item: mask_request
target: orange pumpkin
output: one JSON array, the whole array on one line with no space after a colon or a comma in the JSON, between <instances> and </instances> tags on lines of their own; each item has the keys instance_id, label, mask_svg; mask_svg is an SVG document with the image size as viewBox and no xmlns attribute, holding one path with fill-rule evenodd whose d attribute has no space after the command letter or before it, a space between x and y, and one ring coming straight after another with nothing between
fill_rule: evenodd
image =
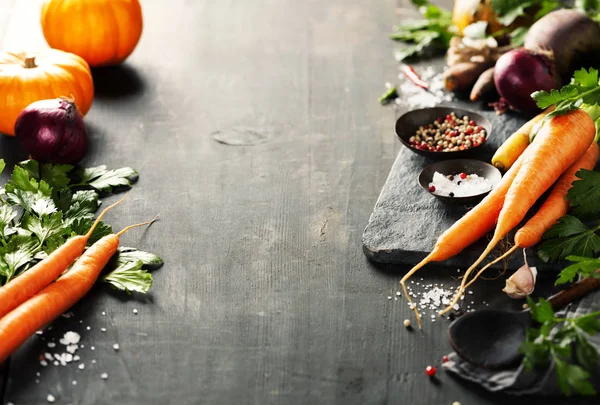
<instances>
[{"instance_id":1,"label":"orange pumpkin","mask_svg":"<svg viewBox=\"0 0 600 405\"><path fill-rule=\"evenodd\" d=\"M141 36L143 25L141 6L138 0L46 0L42 6L41 22L43 33L50 47L77 54L86 60L91 67L113 65L121 63L133 52Z\"/></svg>"},{"instance_id":2,"label":"orange pumpkin","mask_svg":"<svg viewBox=\"0 0 600 405\"><path fill-rule=\"evenodd\" d=\"M88 112L91 107L94 95L94 86L90 69L87 63L79 56L58 50L49 49L36 53L14 52L0 52L0 133L14 136L14 127L17 117L25 107L36 101L60 97L72 97L83 116Z\"/></svg>"}]
</instances>

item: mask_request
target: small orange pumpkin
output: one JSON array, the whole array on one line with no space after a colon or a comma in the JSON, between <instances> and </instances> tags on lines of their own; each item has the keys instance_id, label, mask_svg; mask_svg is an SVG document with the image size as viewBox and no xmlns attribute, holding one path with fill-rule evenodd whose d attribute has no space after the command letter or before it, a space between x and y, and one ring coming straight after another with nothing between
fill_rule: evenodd
<instances>
[{"instance_id":1,"label":"small orange pumpkin","mask_svg":"<svg viewBox=\"0 0 600 405\"><path fill-rule=\"evenodd\" d=\"M14 52L0 52L0 133L14 136L14 126L17 118L23 109L33 102L41 100L62 97L73 98L82 115L86 114L91 107L94 95L94 85L90 69L87 63L79 56L58 50L49 49L36 53Z\"/></svg>"},{"instance_id":2,"label":"small orange pumpkin","mask_svg":"<svg viewBox=\"0 0 600 405\"><path fill-rule=\"evenodd\" d=\"M138 0L46 0L42 6L41 23L44 36L50 47L77 54L86 60L91 67L114 65L121 63L133 52L141 36L143 25L141 6Z\"/></svg>"}]
</instances>

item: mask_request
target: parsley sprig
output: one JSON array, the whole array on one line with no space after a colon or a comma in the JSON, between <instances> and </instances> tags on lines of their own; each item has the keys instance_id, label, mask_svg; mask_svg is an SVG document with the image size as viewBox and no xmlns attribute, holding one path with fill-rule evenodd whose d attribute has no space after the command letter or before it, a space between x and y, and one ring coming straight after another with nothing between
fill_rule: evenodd
<instances>
[{"instance_id":1,"label":"parsley sprig","mask_svg":"<svg viewBox=\"0 0 600 405\"><path fill-rule=\"evenodd\" d=\"M533 320L537 322L539 326L527 330L526 340L519 349L524 355L523 363L525 370L530 371L536 368L549 366L552 361L559 387L564 394L570 396L575 392L581 395L596 395L590 379L600 358L598 353L588 341L589 336L600 333L600 311L573 318L557 318L548 300L541 299L536 303L529 296L527 298Z\"/></svg>"},{"instance_id":2,"label":"parsley sprig","mask_svg":"<svg viewBox=\"0 0 600 405\"><path fill-rule=\"evenodd\" d=\"M100 192L105 195L123 187L130 187L137 177L135 170L126 167L113 170L109 170L104 166L77 169L70 165L41 164L34 160L27 160L16 165L10 177L0 192L0 285L4 284L28 269L63 244L70 236L87 234L95 219L95 214L100 206ZM152 285L152 277L148 269L162 265L162 260L158 256L131 248L120 248L113 263L109 266L103 280L115 288L130 293L134 291L146 293ZM110 225L102 222L96 228L88 242L88 246L104 236L113 232ZM4 161L0 159L0 174L5 167Z\"/></svg>"},{"instance_id":3,"label":"parsley sprig","mask_svg":"<svg viewBox=\"0 0 600 405\"><path fill-rule=\"evenodd\" d=\"M411 44L396 52L396 60L401 61L410 58L428 49L447 49L453 34L452 29L452 16L450 11L438 7L425 0L412 0L412 3L417 6L423 18L415 21L408 21L400 25L396 26L394 32L390 34L390 38L394 40L406 42Z\"/></svg>"}]
</instances>

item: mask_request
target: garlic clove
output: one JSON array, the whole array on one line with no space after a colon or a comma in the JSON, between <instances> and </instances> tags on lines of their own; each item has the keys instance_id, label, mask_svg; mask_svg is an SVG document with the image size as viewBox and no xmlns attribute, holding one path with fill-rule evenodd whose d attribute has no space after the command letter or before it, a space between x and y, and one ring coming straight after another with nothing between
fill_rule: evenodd
<instances>
[{"instance_id":1,"label":"garlic clove","mask_svg":"<svg viewBox=\"0 0 600 405\"><path fill-rule=\"evenodd\" d=\"M536 267L529 267L526 258L524 249L525 264L522 266L506 280L506 284L502 291L503 291L510 297L514 299L521 299L527 297L534 291L537 275L537 271Z\"/></svg>"}]
</instances>

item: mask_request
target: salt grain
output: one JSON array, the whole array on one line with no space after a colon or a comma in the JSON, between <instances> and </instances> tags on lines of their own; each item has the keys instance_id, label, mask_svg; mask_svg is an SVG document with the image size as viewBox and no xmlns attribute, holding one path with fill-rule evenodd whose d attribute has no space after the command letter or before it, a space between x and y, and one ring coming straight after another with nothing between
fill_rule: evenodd
<instances>
[{"instance_id":1,"label":"salt grain","mask_svg":"<svg viewBox=\"0 0 600 405\"><path fill-rule=\"evenodd\" d=\"M119 351L120 347L118 343L114 343L116 344L113 344L113 349L117 351L118 349Z\"/></svg>"},{"instance_id":2,"label":"salt grain","mask_svg":"<svg viewBox=\"0 0 600 405\"><path fill-rule=\"evenodd\" d=\"M95 346L91 346L90 348L93 352L95 350Z\"/></svg>"},{"instance_id":3,"label":"salt grain","mask_svg":"<svg viewBox=\"0 0 600 405\"><path fill-rule=\"evenodd\" d=\"M79 343L81 337L77 332L69 331L64 334L63 338L59 340L61 344L65 345L75 344Z\"/></svg>"},{"instance_id":4,"label":"salt grain","mask_svg":"<svg viewBox=\"0 0 600 405\"><path fill-rule=\"evenodd\" d=\"M47 361L43 360L41 360L40 363L41 366L46 367L48 365Z\"/></svg>"},{"instance_id":5,"label":"salt grain","mask_svg":"<svg viewBox=\"0 0 600 405\"><path fill-rule=\"evenodd\" d=\"M51 403L55 402L56 399L55 398L52 394L48 394L47 396L47 400L50 404Z\"/></svg>"},{"instance_id":6,"label":"salt grain","mask_svg":"<svg viewBox=\"0 0 600 405\"><path fill-rule=\"evenodd\" d=\"M53 348L57 345L53 342L48 342L47 346L50 348Z\"/></svg>"},{"instance_id":7,"label":"salt grain","mask_svg":"<svg viewBox=\"0 0 600 405\"><path fill-rule=\"evenodd\" d=\"M79 364L78 368L81 370L83 370L85 368L85 364L84 363L80 363L82 364Z\"/></svg>"},{"instance_id":8,"label":"salt grain","mask_svg":"<svg viewBox=\"0 0 600 405\"><path fill-rule=\"evenodd\" d=\"M105 332L108 330L105 328L101 328L101 332Z\"/></svg>"},{"instance_id":9,"label":"salt grain","mask_svg":"<svg viewBox=\"0 0 600 405\"><path fill-rule=\"evenodd\" d=\"M72 383L72 385L75 385L73 386L77 385L77 381L75 380L73 380Z\"/></svg>"},{"instance_id":10,"label":"salt grain","mask_svg":"<svg viewBox=\"0 0 600 405\"><path fill-rule=\"evenodd\" d=\"M108 378L108 374L106 373L102 373L100 377L105 380Z\"/></svg>"},{"instance_id":11,"label":"salt grain","mask_svg":"<svg viewBox=\"0 0 600 405\"><path fill-rule=\"evenodd\" d=\"M138 314L138 310L134 308L133 311L134 314Z\"/></svg>"}]
</instances>

